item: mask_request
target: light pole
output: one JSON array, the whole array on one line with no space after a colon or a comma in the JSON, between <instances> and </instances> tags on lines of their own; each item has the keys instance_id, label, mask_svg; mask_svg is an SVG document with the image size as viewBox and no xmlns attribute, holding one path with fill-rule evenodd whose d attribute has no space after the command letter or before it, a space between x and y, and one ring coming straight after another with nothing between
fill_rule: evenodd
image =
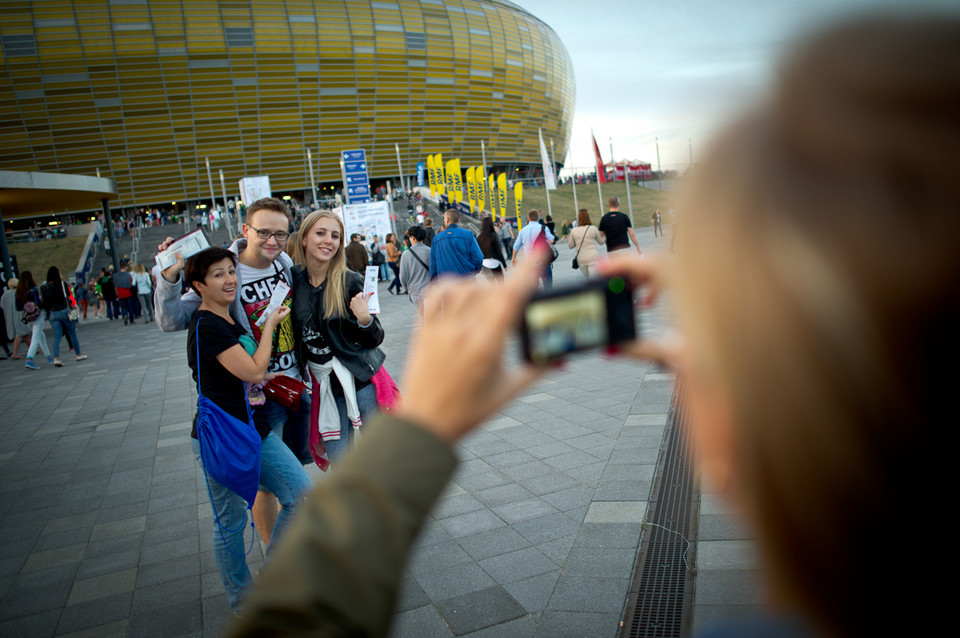
<instances>
[{"instance_id":1,"label":"light pole","mask_svg":"<svg viewBox=\"0 0 960 638\"><path fill-rule=\"evenodd\" d=\"M659 137L655 138L656 146L657 157L658 167L658 178L659 190L663 191L662 190L662 173L661 168L659 148L658 138Z\"/></svg>"}]
</instances>

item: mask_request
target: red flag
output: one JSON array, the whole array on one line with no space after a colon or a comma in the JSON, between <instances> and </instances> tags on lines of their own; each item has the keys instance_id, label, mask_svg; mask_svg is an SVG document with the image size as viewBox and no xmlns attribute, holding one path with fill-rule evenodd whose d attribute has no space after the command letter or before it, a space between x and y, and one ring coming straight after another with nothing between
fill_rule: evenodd
<instances>
[{"instance_id":1,"label":"red flag","mask_svg":"<svg viewBox=\"0 0 960 638\"><path fill-rule=\"evenodd\" d=\"M594 136L592 135L593 143L597 168L597 176L599 183L606 183L605 168L604 164L602 160L598 146Z\"/></svg>"}]
</instances>

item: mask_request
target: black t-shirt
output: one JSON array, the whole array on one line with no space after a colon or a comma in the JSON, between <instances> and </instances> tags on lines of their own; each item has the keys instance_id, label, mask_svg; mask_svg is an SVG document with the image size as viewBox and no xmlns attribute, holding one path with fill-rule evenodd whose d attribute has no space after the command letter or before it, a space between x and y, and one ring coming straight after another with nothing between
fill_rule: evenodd
<instances>
[{"instance_id":1,"label":"black t-shirt","mask_svg":"<svg viewBox=\"0 0 960 638\"><path fill-rule=\"evenodd\" d=\"M309 319L304 323L301 336L305 354L308 361L318 364L323 364L329 362L333 356L326 334L326 328L322 321L318 321L315 313L311 313ZM315 295L322 295L325 287L325 281L313 291Z\"/></svg>"},{"instance_id":2,"label":"black t-shirt","mask_svg":"<svg viewBox=\"0 0 960 638\"><path fill-rule=\"evenodd\" d=\"M191 318L187 341L188 364L193 372L193 379L197 381L197 332L199 318L200 389L202 394L226 412L243 422L247 422L246 391L243 381L225 369L215 357L221 353L239 343L239 337L246 333L239 324L231 323L210 311L197 310ZM270 429L263 410L254 410L254 422L258 432L263 439L268 434ZM191 437L197 438L195 415Z\"/></svg>"},{"instance_id":3,"label":"black t-shirt","mask_svg":"<svg viewBox=\"0 0 960 638\"><path fill-rule=\"evenodd\" d=\"M623 248L629 248L629 239L627 229L631 227L631 223L628 216L618 211L610 211L602 217L597 230L604 233L606 237L607 250L611 251Z\"/></svg>"}]
</instances>

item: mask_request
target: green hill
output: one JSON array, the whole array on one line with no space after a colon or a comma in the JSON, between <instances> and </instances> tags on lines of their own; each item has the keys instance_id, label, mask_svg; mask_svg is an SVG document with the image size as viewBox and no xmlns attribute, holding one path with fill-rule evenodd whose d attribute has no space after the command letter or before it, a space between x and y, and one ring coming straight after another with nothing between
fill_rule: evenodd
<instances>
[{"instance_id":1,"label":"green hill","mask_svg":"<svg viewBox=\"0 0 960 638\"><path fill-rule=\"evenodd\" d=\"M32 272L35 280L39 283L45 280L48 268L52 265L57 266L63 278L68 280L74 273L87 238L86 236L80 236L21 243L8 244L9 253L16 256L20 272L27 270Z\"/></svg>"}]
</instances>

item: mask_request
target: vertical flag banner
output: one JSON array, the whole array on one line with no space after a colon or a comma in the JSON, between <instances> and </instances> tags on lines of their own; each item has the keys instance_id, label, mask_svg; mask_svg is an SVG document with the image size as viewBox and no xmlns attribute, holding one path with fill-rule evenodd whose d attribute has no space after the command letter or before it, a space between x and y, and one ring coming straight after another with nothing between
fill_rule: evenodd
<instances>
[{"instance_id":1,"label":"vertical flag banner","mask_svg":"<svg viewBox=\"0 0 960 638\"><path fill-rule=\"evenodd\" d=\"M501 173L497 178L498 193L500 214L503 219L506 219L507 191L507 181L505 173Z\"/></svg>"},{"instance_id":2,"label":"vertical flag banner","mask_svg":"<svg viewBox=\"0 0 960 638\"><path fill-rule=\"evenodd\" d=\"M450 161L453 165L453 193L456 203L460 203L463 199L463 191L462 176L459 157Z\"/></svg>"},{"instance_id":3,"label":"vertical flag banner","mask_svg":"<svg viewBox=\"0 0 960 638\"><path fill-rule=\"evenodd\" d=\"M482 216L484 211L486 200L484 170L483 166L479 166L475 168L476 197L478 205L479 214Z\"/></svg>"},{"instance_id":4,"label":"vertical flag banner","mask_svg":"<svg viewBox=\"0 0 960 638\"><path fill-rule=\"evenodd\" d=\"M539 141L542 167L544 178L544 185L546 190L556 190L557 186L554 171L554 166L550 159L546 149L542 135L542 130L538 128Z\"/></svg>"},{"instance_id":5,"label":"vertical flag banner","mask_svg":"<svg viewBox=\"0 0 960 638\"><path fill-rule=\"evenodd\" d=\"M523 193L523 182L518 180L514 188L515 202L516 214L518 221L518 227L520 222L519 221L521 218L521 209Z\"/></svg>"},{"instance_id":6,"label":"vertical flag banner","mask_svg":"<svg viewBox=\"0 0 960 638\"><path fill-rule=\"evenodd\" d=\"M605 173L605 169L595 137L591 131L591 136L593 140L593 144L597 169L597 179L600 184L606 183Z\"/></svg>"},{"instance_id":7,"label":"vertical flag banner","mask_svg":"<svg viewBox=\"0 0 960 638\"><path fill-rule=\"evenodd\" d=\"M437 186L438 194L443 194L447 191L445 187L446 181L444 171L444 166L442 158L442 154L438 153L434 156L435 173L436 171L435 179Z\"/></svg>"},{"instance_id":8,"label":"vertical flag banner","mask_svg":"<svg viewBox=\"0 0 960 638\"><path fill-rule=\"evenodd\" d=\"M471 214L475 213L476 198L476 194L475 171L474 167L469 167L466 171L466 179L468 198L468 202Z\"/></svg>"},{"instance_id":9,"label":"vertical flag banner","mask_svg":"<svg viewBox=\"0 0 960 638\"><path fill-rule=\"evenodd\" d=\"M430 192L432 196L436 194L435 171L433 157L432 155L428 155L427 160L427 168L429 183Z\"/></svg>"},{"instance_id":10,"label":"vertical flag banner","mask_svg":"<svg viewBox=\"0 0 960 638\"><path fill-rule=\"evenodd\" d=\"M453 181L454 171L454 160L450 160L445 163L446 175L445 183L449 202L449 203L454 205L455 201L454 183Z\"/></svg>"},{"instance_id":11,"label":"vertical flag banner","mask_svg":"<svg viewBox=\"0 0 960 638\"><path fill-rule=\"evenodd\" d=\"M425 163L421 161L416 164L417 174L417 187L423 187L424 183Z\"/></svg>"},{"instance_id":12,"label":"vertical flag banner","mask_svg":"<svg viewBox=\"0 0 960 638\"><path fill-rule=\"evenodd\" d=\"M493 220L496 221L497 209L497 205L495 201L495 176L491 173L488 177L488 185L489 199L490 207L492 212Z\"/></svg>"}]
</instances>

